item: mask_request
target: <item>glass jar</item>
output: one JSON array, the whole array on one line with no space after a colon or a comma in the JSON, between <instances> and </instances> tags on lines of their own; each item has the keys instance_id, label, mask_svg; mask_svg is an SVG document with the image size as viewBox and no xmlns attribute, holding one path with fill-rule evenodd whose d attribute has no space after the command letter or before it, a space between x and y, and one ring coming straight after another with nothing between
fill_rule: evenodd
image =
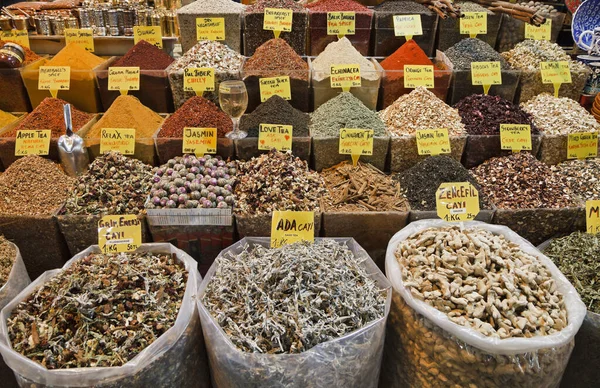
<instances>
[{"instance_id":1,"label":"glass jar","mask_svg":"<svg viewBox=\"0 0 600 388\"><path fill-rule=\"evenodd\" d=\"M5 43L0 49L0 68L16 68L21 67L25 57L25 53L23 48L21 46L14 43Z\"/></svg>"}]
</instances>

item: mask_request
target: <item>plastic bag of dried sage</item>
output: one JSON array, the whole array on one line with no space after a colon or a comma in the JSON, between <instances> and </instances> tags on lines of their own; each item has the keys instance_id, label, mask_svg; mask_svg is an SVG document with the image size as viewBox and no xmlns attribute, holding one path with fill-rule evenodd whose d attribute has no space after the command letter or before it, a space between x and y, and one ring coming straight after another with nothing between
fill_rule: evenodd
<instances>
[{"instance_id":1,"label":"plastic bag of dried sage","mask_svg":"<svg viewBox=\"0 0 600 388\"><path fill-rule=\"evenodd\" d=\"M586 309L575 289L553 263L528 242L506 227L476 222L453 224L438 220L424 220L412 223L394 236L389 243L386 258L386 272L394 291L386 338L386 346L382 368L382 386L391 387L455 386L470 387L558 387L574 344L574 338L582 323Z\"/></svg>"},{"instance_id":2,"label":"plastic bag of dried sage","mask_svg":"<svg viewBox=\"0 0 600 388\"><path fill-rule=\"evenodd\" d=\"M316 238L314 244L301 242L274 249L269 248L270 238L245 238L221 253L200 285L198 302L214 386L220 387L377 387L385 333L385 323L391 301L391 290L389 282L363 249L351 238Z\"/></svg>"},{"instance_id":3,"label":"plastic bag of dried sage","mask_svg":"<svg viewBox=\"0 0 600 388\"><path fill-rule=\"evenodd\" d=\"M79 387L90 386L106 388L123 387L210 387L210 380L200 323L196 308L195 297L200 277L194 260L184 252L168 244L155 243L143 245L133 253L102 254L97 245L91 246L68 261L62 269L47 271L10 302L0 313L0 351L22 387Z\"/></svg>"}]
</instances>

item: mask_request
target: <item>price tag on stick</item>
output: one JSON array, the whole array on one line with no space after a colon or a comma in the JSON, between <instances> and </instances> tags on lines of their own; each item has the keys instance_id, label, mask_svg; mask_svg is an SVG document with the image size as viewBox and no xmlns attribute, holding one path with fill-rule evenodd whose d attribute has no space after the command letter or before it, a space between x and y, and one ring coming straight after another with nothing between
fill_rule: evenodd
<instances>
[{"instance_id":1,"label":"price tag on stick","mask_svg":"<svg viewBox=\"0 0 600 388\"><path fill-rule=\"evenodd\" d=\"M355 35L355 25L356 17L355 12L327 12L327 35L337 35L339 39L340 39L346 35Z\"/></svg>"},{"instance_id":2,"label":"price tag on stick","mask_svg":"<svg viewBox=\"0 0 600 388\"><path fill-rule=\"evenodd\" d=\"M494 62L472 62L471 67L472 85L479 85L483 86L484 94L488 95L491 85L501 85L502 83L501 65L499 61Z\"/></svg>"},{"instance_id":3,"label":"price tag on stick","mask_svg":"<svg viewBox=\"0 0 600 388\"><path fill-rule=\"evenodd\" d=\"M273 31L275 38L279 38L281 32L292 32L293 10L289 9L271 8L265 8L264 12L264 16L263 29Z\"/></svg>"},{"instance_id":4,"label":"price tag on stick","mask_svg":"<svg viewBox=\"0 0 600 388\"><path fill-rule=\"evenodd\" d=\"M420 86L427 88L435 88L434 75L434 66L430 65L404 65L404 88L416 88Z\"/></svg>"},{"instance_id":5,"label":"price tag on stick","mask_svg":"<svg viewBox=\"0 0 600 388\"><path fill-rule=\"evenodd\" d=\"M38 90L49 90L53 98L57 98L58 91L63 90L70 90L70 66L41 66L39 69Z\"/></svg>"},{"instance_id":6,"label":"price tag on stick","mask_svg":"<svg viewBox=\"0 0 600 388\"><path fill-rule=\"evenodd\" d=\"M487 34L487 12L463 12L463 17L459 18L460 30L460 34L468 34L471 38L475 38L479 34Z\"/></svg>"},{"instance_id":7,"label":"price tag on stick","mask_svg":"<svg viewBox=\"0 0 600 388\"><path fill-rule=\"evenodd\" d=\"M598 134L593 132L581 132L579 133L573 133L568 135L567 154L567 159L578 159L593 158L597 157L598 145Z\"/></svg>"},{"instance_id":8,"label":"price tag on stick","mask_svg":"<svg viewBox=\"0 0 600 388\"><path fill-rule=\"evenodd\" d=\"M275 149L284 152L292 149L293 126L289 125L269 124L260 124L258 138L258 150L267 150Z\"/></svg>"},{"instance_id":9,"label":"price tag on stick","mask_svg":"<svg viewBox=\"0 0 600 388\"><path fill-rule=\"evenodd\" d=\"M284 245L291 244L295 242L302 241L314 242L315 224L315 216L314 212L300 211L274 211L272 216L271 237L271 248L278 248Z\"/></svg>"},{"instance_id":10,"label":"price tag on stick","mask_svg":"<svg viewBox=\"0 0 600 388\"><path fill-rule=\"evenodd\" d=\"M449 139L448 131L445 127L440 129L422 130L416 130L416 137L418 152L419 155L425 155L434 156L442 154L451 154L451 147Z\"/></svg>"},{"instance_id":11,"label":"price tag on stick","mask_svg":"<svg viewBox=\"0 0 600 388\"><path fill-rule=\"evenodd\" d=\"M94 41L93 30L90 28L84 28L80 29L64 29L65 43L67 44L74 43L81 46L87 51L94 52Z\"/></svg>"},{"instance_id":12,"label":"price tag on stick","mask_svg":"<svg viewBox=\"0 0 600 388\"><path fill-rule=\"evenodd\" d=\"M600 231L600 200L587 200L586 203L586 229L587 233L592 234L598 234Z\"/></svg>"},{"instance_id":13,"label":"price tag on stick","mask_svg":"<svg viewBox=\"0 0 600 388\"><path fill-rule=\"evenodd\" d=\"M277 95L284 99L288 101L292 99L291 94L291 85L289 76L278 76L280 77L260 78L259 83L259 88L260 92L261 102L266 102L271 96Z\"/></svg>"},{"instance_id":14,"label":"price tag on stick","mask_svg":"<svg viewBox=\"0 0 600 388\"><path fill-rule=\"evenodd\" d=\"M555 97L559 97L559 91L561 84L566 83L570 83L572 82L570 69L568 61L558 61L554 62L541 62L540 67L543 84L554 84L554 93Z\"/></svg>"},{"instance_id":15,"label":"price tag on stick","mask_svg":"<svg viewBox=\"0 0 600 388\"><path fill-rule=\"evenodd\" d=\"M468 182L452 182L450 183L442 183L439 187L436 193L436 199L437 215L443 220L451 222L458 222L474 220L480 211L478 191Z\"/></svg>"},{"instance_id":16,"label":"price tag on stick","mask_svg":"<svg viewBox=\"0 0 600 388\"><path fill-rule=\"evenodd\" d=\"M525 24L525 39L538 40L544 40L551 41L552 19L547 18L545 23L537 27L528 23Z\"/></svg>"},{"instance_id":17,"label":"price tag on stick","mask_svg":"<svg viewBox=\"0 0 600 388\"><path fill-rule=\"evenodd\" d=\"M224 18L196 18L196 35L197 41L205 40L220 41L224 41L226 36L225 27L225 22Z\"/></svg>"},{"instance_id":18,"label":"price tag on stick","mask_svg":"<svg viewBox=\"0 0 600 388\"><path fill-rule=\"evenodd\" d=\"M413 36L418 35L423 35L421 17L421 15L394 15L393 17L395 36L404 36L407 41L413 39Z\"/></svg>"},{"instance_id":19,"label":"price tag on stick","mask_svg":"<svg viewBox=\"0 0 600 388\"><path fill-rule=\"evenodd\" d=\"M113 253L130 252L134 251L142 245L141 220L135 215L113 215L111 216L104 216L98 223L98 243L99 247L104 254Z\"/></svg>"},{"instance_id":20,"label":"price tag on stick","mask_svg":"<svg viewBox=\"0 0 600 388\"><path fill-rule=\"evenodd\" d=\"M101 128L100 151L100 155L110 151L118 151L124 155L133 155L135 152L135 129L115 128Z\"/></svg>"},{"instance_id":21,"label":"price tag on stick","mask_svg":"<svg viewBox=\"0 0 600 388\"><path fill-rule=\"evenodd\" d=\"M129 91L140 90L140 71L139 67L109 67L108 72L108 89L112 91L118 90L122 95L126 95Z\"/></svg>"},{"instance_id":22,"label":"price tag on stick","mask_svg":"<svg viewBox=\"0 0 600 388\"><path fill-rule=\"evenodd\" d=\"M193 154L199 157L203 156L205 154L215 154L217 151L217 128L199 128L185 127L184 129L182 151L184 154L188 153Z\"/></svg>"},{"instance_id":23,"label":"price tag on stick","mask_svg":"<svg viewBox=\"0 0 600 388\"><path fill-rule=\"evenodd\" d=\"M356 64L346 64L342 65L332 65L330 68L330 84L331 88L341 88L345 92L349 92L352 87L361 87L362 83L360 68L360 65Z\"/></svg>"},{"instance_id":24,"label":"price tag on stick","mask_svg":"<svg viewBox=\"0 0 600 388\"><path fill-rule=\"evenodd\" d=\"M48 155L49 151L51 136L51 130L19 130L16 135L15 144L15 156L38 155Z\"/></svg>"},{"instance_id":25,"label":"price tag on stick","mask_svg":"<svg viewBox=\"0 0 600 388\"><path fill-rule=\"evenodd\" d=\"M214 92L215 90L215 79L214 68L185 68L184 71L184 91L189 92L195 92L197 96L202 96L205 91Z\"/></svg>"},{"instance_id":26,"label":"price tag on stick","mask_svg":"<svg viewBox=\"0 0 600 388\"><path fill-rule=\"evenodd\" d=\"M134 26L134 44L140 43L138 41L144 40L149 43L157 47L162 49L163 47L161 26Z\"/></svg>"},{"instance_id":27,"label":"price tag on stick","mask_svg":"<svg viewBox=\"0 0 600 388\"><path fill-rule=\"evenodd\" d=\"M9 31L2 31L1 35L1 40L8 42L12 42L20 45L27 48L30 48L29 37L27 29L23 30L13 29Z\"/></svg>"},{"instance_id":28,"label":"price tag on stick","mask_svg":"<svg viewBox=\"0 0 600 388\"><path fill-rule=\"evenodd\" d=\"M515 152L532 150L531 129L530 125L524 124L500 124L500 128L501 150L509 150Z\"/></svg>"},{"instance_id":29,"label":"price tag on stick","mask_svg":"<svg viewBox=\"0 0 600 388\"><path fill-rule=\"evenodd\" d=\"M339 154L346 155L351 155L353 165L356 166L361 155L369 156L373 156L373 130L363 129L352 129L344 128L340 130L339 141Z\"/></svg>"}]
</instances>

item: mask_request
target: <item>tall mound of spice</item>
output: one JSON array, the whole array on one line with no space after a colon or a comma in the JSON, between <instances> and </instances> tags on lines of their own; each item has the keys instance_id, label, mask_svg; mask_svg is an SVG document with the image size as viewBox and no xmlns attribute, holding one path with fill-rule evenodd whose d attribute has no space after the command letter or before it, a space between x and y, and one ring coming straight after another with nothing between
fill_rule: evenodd
<instances>
[{"instance_id":1,"label":"tall mound of spice","mask_svg":"<svg viewBox=\"0 0 600 388\"><path fill-rule=\"evenodd\" d=\"M164 137L183 138L184 127L211 128L217 128L218 138L225 137L225 134L233 130L233 125L231 120L223 111L210 101L198 96L194 96L187 101L173 114L165 120L158 134L158 137Z\"/></svg>"},{"instance_id":2,"label":"tall mound of spice","mask_svg":"<svg viewBox=\"0 0 600 388\"><path fill-rule=\"evenodd\" d=\"M461 118L457 110L449 106L430 91L423 87L418 87L408 94L400 97L391 105L378 113L385 124L387 132L392 136L415 135L417 130L422 130L440 128L447 128L450 136L461 136L465 134L465 128L461 121Z\"/></svg>"},{"instance_id":3,"label":"tall mound of spice","mask_svg":"<svg viewBox=\"0 0 600 388\"><path fill-rule=\"evenodd\" d=\"M63 214L75 215L130 214L141 214L144 210L144 204L151 188L154 171L152 167L132 158L127 157L117 152L109 152L97 158L90 165L88 170L85 174L78 177L76 183L70 187L68 198L66 201Z\"/></svg>"},{"instance_id":4,"label":"tall mound of spice","mask_svg":"<svg viewBox=\"0 0 600 388\"><path fill-rule=\"evenodd\" d=\"M252 113L242 116L240 123L240 129L247 132L249 137L258 137L260 124L272 124L289 125L293 126L293 137L305 137L309 136L309 127L310 115L294 108L285 100L276 94L266 101L258 106Z\"/></svg>"},{"instance_id":5,"label":"tall mound of spice","mask_svg":"<svg viewBox=\"0 0 600 388\"><path fill-rule=\"evenodd\" d=\"M574 206L577 204L570 191L563 182L561 177L552 171L550 167L537 159L529 153L516 153L506 157L499 157L490 159L474 169L470 170L476 178L481 187L482 192L489 197L492 203L501 209L548 208L562 208Z\"/></svg>"},{"instance_id":6,"label":"tall mound of spice","mask_svg":"<svg viewBox=\"0 0 600 388\"><path fill-rule=\"evenodd\" d=\"M590 158L579 160L570 160L551 167L553 171L562 177L566 185L570 188L574 195L578 196L584 200L600 200L600 159L596 158Z\"/></svg>"},{"instance_id":7,"label":"tall mound of spice","mask_svg":"<svg viewBox=\"0 0 600 388\"><path fill-rule=\"evenodd\" d=\"M469 182L479 191L480 209L489 209L489 202L486 195L481 190L479 185L473 175L457 161L447 156L433 156L425 159L404 172L394 175L393 179L398 181L409 202L412 209L424 211L431 211L436 210L436 192L442 183L453 182Z\"/></svg>"},{"instance_id":8,"label":"tall mound of spice","mask_svg":"<svg viewBox=\"0 0 600 388\"><path fill-rule=\"evenodd\" d=\"M64 118L64 105L69 102L56 98L46 98L31 112L25 118L19 125L3 135L6 137L16 137L16 131L30 129L48 129L52 131L52 138L57 138L66 133ZM91 121L95 115L83 112L71 106L73 131L76 132L86 124Z\"/></svg>"},{"instance_id":9,"label":"tall mound of spice","mask_svg":"<svg viewBox=\"0 0 600 388\"><path fill-rule=\"evenodd\" d=\"M172 57L157 47L143 40L142 40L129 49L125 55L112 64L113 67L126 67L133 66L138 67L142 70L165 70L174 60Z\"/></svg>"},{"instance_id":10,"label":"tall mound of spice","mask_svg":"<svg viewBox=\"0 0 600 388\"><path fill-rule=\"evenodd\" d=\"M66 175L58 164L38 156L30 155L17 160L0 176L0 214L7 215L33 216L42 215L46 216L54 213L64 202L67 198L69 189L75 180Z\"/></svg>"},{"instance_id":11,"label":"tall mound of spice","mask_svg":"<svg viewBox=\"0 0 600 388\"><path fill-rule=\"evenodd\" d=\"M128 128L136 130L135 134L136 138L151 138L158 129L163 120L161 116L151 110L142 104L136 97L127 95L120 95L101 118L90 130L86 135L86 138L97 139L101 137L101 132L103 128Z\"/></svg>"},{"instance_id":12,"label":"tall mound of spice","mask_svg":"<svg viewBox=\"0 0 600 388\"><path fill-rule=\"evenodd\" d=\"M285 40L279 38L269 40L256 49L254 53L244 64L243 70L245 77L250 76L270 77L287 75L289 77L308 81L308 65L293 49Z\"/></svg>"},{"instance_id":13,"label":"tall mound of spice","mask_svg":"<svg viewBox=\"0 0 600 388\"><path fill-rule=\"evenodd\" d=\"M105 60L89 52L79 45L74 43L69 43L62 49L51 59L46 64L46 66L70 66L71 70L71 79L83 79L89 77L89 72L77 72L77 70L91 70L103 63Z\"/></svg>"},{"instance_id":14,"label":"tall mound of spice","mask_svg":"<svg viewBox=\"0 0 600 388\"><path fill-rule=\"evenodd\" d=\"M386 292L371 278L358 257L343 243L339 243L330 238L313 243L299 242L274 249L264 247L258 244L246 245L240 253L227 252L218 258L218 266L202 297L202 302L236 347L244 352L268 354L291 354L304 352L323 342L327 342L345 335L383 317L385 313ZM248 313L247 305L260 314ZM353 345L348 343L346 351L352 351Z\"/></svg>"},{"instance_id":15,"label":"tall mound of spice","mask_svg":"<svg viewBox=\"0 0 600 388\"><path fill-rule=\"evenodd\" d=\"M238 214L252 215L269 214L276 210L303 211L316 211L320 210L319 201L325 192L323 179L316 172L309 170L307 162L293 156L290 152L286 153L272 151L239 164L238 173L238 183L234 190L237 200L234 211Z\"/></svg>"},{"instance_id":16,"label":"tall mound of spice","mask_svg":"<svg viewBox=\"0 0 600 388\"><path fill-rule=\"evenodd\" d=\"M344 37L336 41L328 44L326 48L312 61L313 69L313 78L319 82L331 76L331 65L352 64L360 65L361 74L361 78L372 81L379 78L379 74L376 72L375 65L354 48L351 42L348 38Z\"/></svg>"},{"instance_id":17,"label":"tall mound of spice","mask_svg":"<svg viewBox=\"0 0 600 388\"><path fill-rule=\"evenodd\" d=\"M16 258L16 250L14 245L8 241L5 237L0 235L0 289L6 284L10 276L11 271Z\"/></svg>"},{"instance_id":18,"label":"tall mound of spice","mask_svg":"<svg viewBox=\"0 0 600 388\"><path fill-rule=\"evenodd\" d=\"M379 63L384 69L392 72L385 75L389 78L399 78L400 74L394 71L403 71L405 65L428 65L435 66L426 54L415 41L411 39L405 43L392 54Z\"/></svg>"},{"instance_id":19,"label":"tall mound of spice","mask_svg":"<svg viewBox=\"0 0 600 388\"><path fill-rule=\"evenodd\" d=\"M154 342L175 323L185 292L188 274L184 267L173 254L141 253L125 253L109 255L94 253L80 259L51 278L35 290L14 308L8 321L8 332L14 350L49 369L57 369L122 366ZM94 321L94 330L90 325L90 319Z\"/></svg>"},{"instance_id":20,"label":"tall mound of spice","mask_svg":"<svg viewBox=\"0 0 600 388\"><path fill-rule=\"evenodd\" d=\"M539 131L533 123L531 116L517 105L510 102L498 96L477 94L466 97L453 106L458 110L466 130L469 134L476 135L496 135L500 133L500 124L526 124L531 126L531 133L536 135Z\"/></svg>"},{"instance_id":21,"label":"tall mound of spice","mask_svg":"<svg viewBox=\"0 0 600 388\"><path fill-rule=\"evenodd\" d=\"M398 182L393 182L392 178L371 165L359 162L355 167L351 162L345 161L335 166L324 170L320 174L323 178L328 194L323 198L324 206L324 211L360 212L365 211L408 211L408 204Z\"/></svg>"},{"instance_id":22,"label":"tall mound of spice","mask_svg":"<svg viewBox=\"0 0 600 388\"><path fill-rule=\"evenodd\" d=\"M368 108L358 99L348 92L343 92L336 97L326 102L311 114L310 129L311 135L315 137L338 137L340 129L345 128L367 128L374 130L374 136L385 136L385 128L384 124L377 114Z\"/></svg>"},{"instance_id":23,"label":"tall mound of spice","mask_svg":"<svg viewBox=\"0 0 600 388\"><path fill-rule=\"evenodd\" d=\"M459 70L471 70L471 62L481 62L500 61L502 69L508 69L511 67L502 56L491 47L488 43L476 38L465 38L455 44L444 52L454 66L454 69Z\"/></svg>"},{"instance_id":24,"label":"tall mound of spice","mask_svg":"<svg viewBox=\"0 0 600 388\"><path fill-rule=\"evenodd\" d=\"M526 102L521 103L521 108L532 116L533 122L539 129L547 135L557 135L580 132L600 132L600 125L591 114L576 101L566 97L557 97L547 93L543 93Z\"/></svg>"}]
</instances>

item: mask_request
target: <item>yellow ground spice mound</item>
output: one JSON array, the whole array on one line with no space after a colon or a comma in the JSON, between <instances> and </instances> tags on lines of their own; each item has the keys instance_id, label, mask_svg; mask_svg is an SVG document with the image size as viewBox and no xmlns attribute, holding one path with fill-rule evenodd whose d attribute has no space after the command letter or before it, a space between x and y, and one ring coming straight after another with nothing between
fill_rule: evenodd
<instances>
[{"instance_id":1,"label":"yellow ground spice mound","mask_svg":"<svg viewBox=\"0 0 600 388\"><path fill-rule=\"evenodd\" d=\"M1 111L0 109L0 128L4 128L7 125L19 119L15 116L7 112Z\"/></svg>"},{"instance_id":2,"label":"yellow ground spice mound","mask_svg":"<svg viewBox=\"0 0 600 388\"><path fill-rule=\"evenodd\" d=\"M90 130L85 137L91 139L100 138L102 128L132 128L136 130L136 138L150 138L157 130L164 120L161 116L142 104L136 97L125 95L121 95L115 100L111 106L102 117Z\"/></svg>"}]
</instances>

